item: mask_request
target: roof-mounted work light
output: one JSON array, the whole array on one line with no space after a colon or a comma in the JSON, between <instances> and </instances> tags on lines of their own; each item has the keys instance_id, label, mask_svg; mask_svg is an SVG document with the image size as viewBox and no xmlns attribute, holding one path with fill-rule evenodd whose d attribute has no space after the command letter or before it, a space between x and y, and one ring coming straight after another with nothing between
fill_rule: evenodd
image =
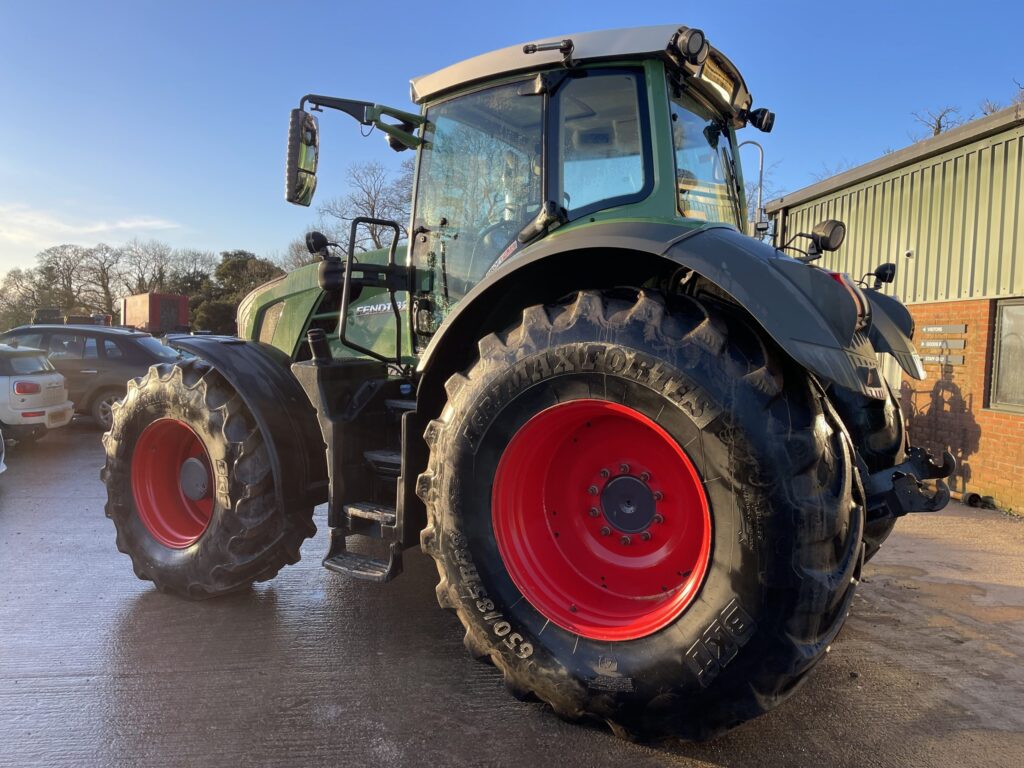
<instances>
[{"instance_id":1,"label":"roof-mounted work light","mask_svg":"<svg viewBox=\"0 0 1024 768\"><path fill-rule=\"evenodd\" d=\"M683 27L676 35L674 45L678 54L684 61L693 66L699 66L704 63L709 53L710 47L701 29Z\"/></svg>"}]
</instances>

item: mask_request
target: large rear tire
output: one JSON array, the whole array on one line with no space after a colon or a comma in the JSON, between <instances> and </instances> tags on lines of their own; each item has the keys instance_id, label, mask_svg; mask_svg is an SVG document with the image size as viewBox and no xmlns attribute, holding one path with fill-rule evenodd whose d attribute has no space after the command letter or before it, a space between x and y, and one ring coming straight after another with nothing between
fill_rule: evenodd
<instances>
[{"instance_id":1,"label":"large rear tire","mask_svg":"<svg viewBox=\"0 0 1024 768\"><path fill-rule=\"evenodd\" d=\"M152 581L160 590L198 599L230 593L271 578L285 565L298 562L301 542L316 532L311 508L282 510L277 499L265 440L246 404L218 371L199 359L152 366L146 376L129 383L124 401L114 404L112 428L102 437L107 459L101 474L109 492L105 512L115 525L118 549L130 557L138 578Z\"/></svg>"},{"instance_id":2,"label":"large rear tire","mask_svg":"<svg viewBox=\"0 0 1024 768\"><path fill-rule=\"evenodd\" d=\"M421 543L439 567L439 604L455 611L466 630L465 643L471 654L494 661L515 696L537 695L565 718L603 720L619 736L705 738L757 716L789 696L826 651L847 617L860 567L864 509L855 502L851 446L827 398L815 382L724 306L624 290L611 295L584 291L564 305L528 308L516 328L481 339L479 361L447 383L449 403L425 433L432 455L418 488L430 515Z\"/></svg>"}]
</instances>

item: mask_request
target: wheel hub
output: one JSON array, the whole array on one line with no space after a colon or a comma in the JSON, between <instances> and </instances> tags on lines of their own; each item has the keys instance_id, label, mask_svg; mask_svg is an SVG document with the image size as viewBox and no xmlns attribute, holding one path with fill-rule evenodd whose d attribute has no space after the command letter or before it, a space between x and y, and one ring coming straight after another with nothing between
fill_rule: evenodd
<instances>
[{"instance_id":1,"label":"wheel hub","mask_svg":"<svg viewBox=\"0 0 1024 768\"><path fill-rule=\"evenodd\" d=\"M647 530L652 523L656 513L654 493L645 481L631 475L619 475L608 481L601 493L601 508L605 518L611 526L623 533L639 533Z\"/></svg>"},{"instance_id":2,"label":"wheel hub","mask_svg":"<svg viewBox=\"0 0 1024 768\"><path fill-rule=\"evenodd\" d=\"M182 491L187 498L193 501L198 501L206 497L209 491L209 474L203 461L192 456L183 462L179 474L179 481Z\"/></svg>"}]
</instances>

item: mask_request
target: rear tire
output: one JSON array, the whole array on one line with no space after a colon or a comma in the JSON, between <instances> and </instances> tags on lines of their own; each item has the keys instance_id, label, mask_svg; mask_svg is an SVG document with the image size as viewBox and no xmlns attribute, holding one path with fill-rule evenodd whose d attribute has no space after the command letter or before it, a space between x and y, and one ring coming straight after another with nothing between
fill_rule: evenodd
<instances>
[{"instance_id":1,"label":"rear tire","mask_svg":"<svg viewBox=\"0 0 1024 768\"><path fill-rule=\"evenodd\" d=\"M603 720L617 736L706 738L757 716L788 697L827 651L848 613L860 567L864 509L855 503L851 447L840 422L817 384L724 306L633 291L610 294L583 292L567 305L529 307L517 327L481 339L479 361L447 382L448 404L425 433L431 460L417 487L430 516L420 542L439 568L438 601L458 614L470 654L494 662L514 696L537 695L565 718ZM635 524L617 516L609 483L638 470L629 482L639 495L646 481L664 514L647 528L654 538L615 546ZM681 540L703 536L700 507L704 502L711 532L706 561L697 556L674 574L656 571L662 591L648 579L660 565L658 537L676 519L687 519ZM680 471L659 472L651 451L682 452L697 482L679 481ZM622 415L620 440L600 422L608 410ZM599 459L593 467L576 460L576 450ZM634 495L621 510L641 509ZM707 569L691 583L687 569ZM598 516L591 513L594 498L602 500ZM675 550L672 561L683 562L683 550ZM615 596L602 603L593 592ZM587 431L604 436L591 444Z\"/></svg>"},{"instance_id":2,"label":"rear tire","mask_svg":"<svg viewBox=\"0 0 1024 768\"><path fill-rule=\"evenodd\" d=\"M115 523L117 548L131 558L137 577L152 581L160 590L198 599L230 593L271 578L285 565L298 562L301 542L316 532L311 508L282 510L277 500L265 439L246 404L218 371L199 359L152 366L146 376L129 383L124 401L114 405L112 429L103 436L107 462L100 475L107 487L106 515Z\"/></svg>"}]
</instances>

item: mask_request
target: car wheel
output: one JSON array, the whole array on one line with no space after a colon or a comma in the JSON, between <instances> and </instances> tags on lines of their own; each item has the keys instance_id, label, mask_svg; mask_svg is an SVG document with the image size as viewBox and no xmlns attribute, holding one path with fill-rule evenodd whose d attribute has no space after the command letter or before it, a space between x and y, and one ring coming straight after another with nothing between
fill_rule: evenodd
<instances>
[{"instance_id":1,"label":"car wheel","mask_svg":"<svg viewBox=\"0 0 1024 768\"><path fill-rule=\"evenodd\" d=\"M96 424L101 427L104 431L109 431L112 424L112 409L114 404L121 401L125 395L124 391L111 389L102 391L93 399L90 410L91 415Z\"/></svg>"}]
</instances>

